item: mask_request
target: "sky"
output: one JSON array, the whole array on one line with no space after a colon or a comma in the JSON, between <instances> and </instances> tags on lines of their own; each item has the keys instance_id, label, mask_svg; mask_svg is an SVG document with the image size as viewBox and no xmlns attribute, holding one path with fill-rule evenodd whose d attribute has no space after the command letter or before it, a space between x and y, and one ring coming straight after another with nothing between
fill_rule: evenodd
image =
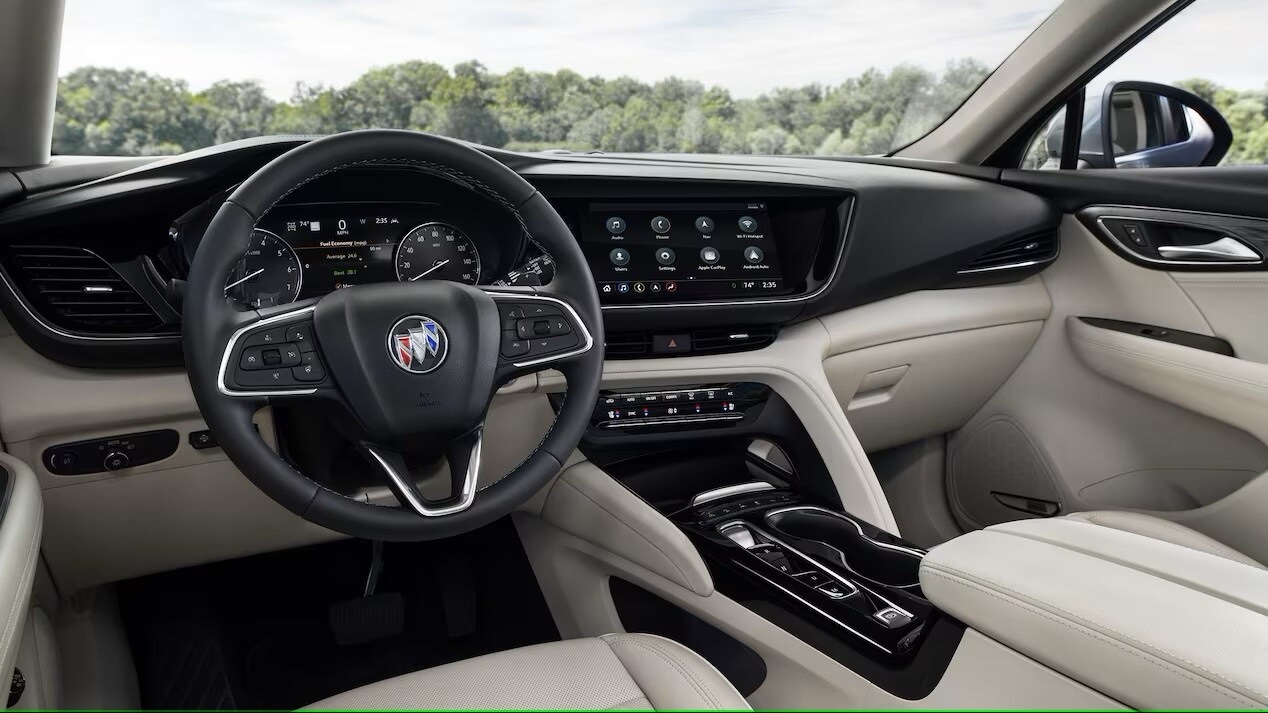
<instances>
[{"instance_id":1,"label":"sky","mask_svg":"<svg viewBox=\"0 0 1268 713\"><path fill-rule=\"evenodd\" d=\"M872 66L887 69L902 62L940 70L949 58L976 57L993 67L1003 60L1058 5L1058 0L606 0L464 0L460 2L412 0L67 0L60 73L87 65L135 68L186 80L195 92L221 79L257 79L276 100L289 98L296 82L343 86L370 68L413 59L429 60L448 66L475 58L496 73L516 67L547 71L570 68L588 76L631 76L650 83L672 75L726 87L737 97L752 97L776 87L837 83ZM1261 35L1268 22L1268 0L1200 0L1114 66L1121 78L1168 82L1198 74L1236 88L1261 88L1268 77L1268 58Z\"/></svg>"}]
</instances>

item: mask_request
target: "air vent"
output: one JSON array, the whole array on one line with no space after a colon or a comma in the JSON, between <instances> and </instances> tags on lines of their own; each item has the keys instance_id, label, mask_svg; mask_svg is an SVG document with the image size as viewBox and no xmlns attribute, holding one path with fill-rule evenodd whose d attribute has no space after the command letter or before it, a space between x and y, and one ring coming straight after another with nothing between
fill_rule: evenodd
<instances>
[{"instance_id":1,"label":"air vent","mask_svg":"<svg viewBox=\"0 0 1268 713\"><path fill-rule=\"evenodd\" d=\"M975 259L965 268L958 273L965 274L1010 270L1020 270L1046 264L1056 259L1058 246L1056 233L1050 231L1026 236L1010 241L991 250Z\"/></svg>"},{"instance_id":2,"label":"air vent","mask_svg":"<svg viewBox=\"0 0 1268 713\"><path fill-rule=\"evenodd\" d=\"M643 356L649 356L651 351L651 334L644 332L610 332L606 334L605 349L605 357L610 358L637 358Z\"/></svg>"},{"instance_id":3,"label":"air vent","mask_svg":"<svg viewBox=\"0 0 1268 713\"><path fill-rule=\"evenodd\" d=\"M10 264L13 277L31 306L51 324L75 332L102 334L118 334L141 333L157 329L162 321L155 312L109 264L94 253L81 248L50 246L13 246L10 251Z\"/></svg>"},{"instance_id":4,"label":"air vent","mask_svg":"<svg viewBox=\"0 0 1268 713\"><path fill-rule=\"evenodd\" d=\"M761 349L773 343L777 336L777 328L768 326L761 327L735 328L718 328L700 329L692 331L692 353L699 355Z\"/></svg>"},{"instance_id":5,"label":"air vent","mask_svg":"<svg viewBox=\"0 0 1268 713\"><path fill-rule=\"evenodd\" d=\"M615 359L704 355L760 349L772 344L777 336L777 328L772 326L713 328L696 329L690 332L691 350L665 354L653 353L653 332L609 332L606 336L606 358Z\"/></svg>"}]
</instances>

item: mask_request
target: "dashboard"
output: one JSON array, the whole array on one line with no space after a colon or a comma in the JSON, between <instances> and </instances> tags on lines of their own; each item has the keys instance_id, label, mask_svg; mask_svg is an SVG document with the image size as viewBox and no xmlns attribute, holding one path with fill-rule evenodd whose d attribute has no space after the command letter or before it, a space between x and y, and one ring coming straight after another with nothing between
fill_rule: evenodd
<instances>
[{"instance_id":1,"label":"dashboard","mask_svg":"<svg viewBox=\"0 0 1268 713\"><path fill-rule=\"evenodd\" d=\"M485 149L531 182L553 205L580 245L602 303L608 359L681 356L763 348L786 325L912 291L1021 280L1043 269L1056 255L1057 208L1038 196L1000 184L991 176L927 170L861 159L846 161L783 157L672 157L527 154ZM39 353L61 363L92 368L179 366L183 280L210 220L234 187L271 159L304 141L291 137L266 137L140 165L134 160L75 167L75 181L45 187L0 207L0 307L16 332ZM226 294L248 308L263 309L376 282L444 279L479 285L549 285L557 267L502 205L451 179L401 166L370 165L335 172L301 186L259 220L243 259L225 276ZM975 270L974 263L1017 242L1050 251L1044 256Z\"/></svg>"}]
</instances>

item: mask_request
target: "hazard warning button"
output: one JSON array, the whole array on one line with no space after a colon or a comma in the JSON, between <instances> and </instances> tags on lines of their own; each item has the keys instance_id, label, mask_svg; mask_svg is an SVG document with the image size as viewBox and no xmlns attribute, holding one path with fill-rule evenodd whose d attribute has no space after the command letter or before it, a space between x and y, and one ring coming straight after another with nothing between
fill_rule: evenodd
<instances>
[{"instance_id":1,"label":"hazard warning button","mask_svg":"<svg viewBox=\"0 0 1268 713\"><path fill-rule=\"evenodd\" d=\"M653 335L653 353L658 354L683 354L691 352L691 339L689 334L672 334L668 335Z\"/></svg>"}]
</instances>

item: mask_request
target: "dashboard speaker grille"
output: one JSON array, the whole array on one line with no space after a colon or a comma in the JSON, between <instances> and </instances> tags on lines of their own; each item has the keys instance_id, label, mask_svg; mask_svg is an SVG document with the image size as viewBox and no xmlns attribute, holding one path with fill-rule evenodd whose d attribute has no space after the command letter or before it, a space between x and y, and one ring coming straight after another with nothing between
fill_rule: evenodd
<instances>
[{"instance_id":1,"label":"dashboard speaker grille","mask_svg":"<svg viewBox=\"0 0 1268 713\"><path fill-rule=\"evenodd\" d=\"M961 274L1029 268L1055 260L1058 253L1058 245L1057 234L1051 230L1018 238L996 247L976 258L960 271Z\"/></svg>"},{"instance_id":2,"label":"dashboard speaker grille","mask_svg":"<svg viewBox=\"0 0 1268 713\"><path fill-rule=\"evenodd\" d=\"M13 246L10 250L8 264L19 289L37 313L53 325L75 332L109 334L143 333L161 327L162 319L113 267L95 253L81 248L57 246Z\"/></svg>"}]
</instances>

